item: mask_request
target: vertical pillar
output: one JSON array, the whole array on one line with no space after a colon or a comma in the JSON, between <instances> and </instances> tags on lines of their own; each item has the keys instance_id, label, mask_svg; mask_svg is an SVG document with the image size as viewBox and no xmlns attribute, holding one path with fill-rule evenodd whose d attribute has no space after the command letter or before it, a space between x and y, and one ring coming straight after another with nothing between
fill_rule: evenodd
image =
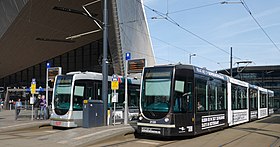
<instances>
[{"instance_id":1,"label":"vertical pillar","mask_svg":"<svg viewBox=\"0 0 280 147\"><path fill-rule=\"evenodd\" d=\"M103 77L102 84L102 96L104 107L104 126L107 125L107 119L108 101L108 73L107 56L107 46L108 30L108 15L107 4L107 0L104 0L104 8L103 19L104 23L103 30L103 52L102 69L102 73Z\"/></svg>"}]
</instances>

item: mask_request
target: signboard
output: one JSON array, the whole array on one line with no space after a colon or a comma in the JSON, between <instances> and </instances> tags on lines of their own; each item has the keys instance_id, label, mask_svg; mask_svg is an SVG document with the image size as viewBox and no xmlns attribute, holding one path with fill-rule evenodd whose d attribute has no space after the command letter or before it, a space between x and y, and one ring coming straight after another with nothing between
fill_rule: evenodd
<instances>
[{"instance_id":1,"label":"signboard","mask_svg":"<svg viewBox=\"0 0 280 147\"><path fill-rule=\"evenodd\" d=\"M114 74L112 77L111 85L111 89L114 90L118 90L119 88L119 84L117 75Z\"/></svg>"},{"instance_id":2,"label":"signboard","mask_svg":"<svg viewBox=\"0 0 280 147\"><path fill-rule=\"evenodd\" d=\"M30 97L30 104L33 105L35 101L35 98L34 97Z\"/></svg>"},{"instance_id":3,"label":"signboard","mask_svg":"<svg viewBox=\"0 0 280 147\"><path fill-rule=\"evenodd\" d=\"M216 114L218 115L214 115L202 116L201 122L202 124L201 123L202 130L203 130L216 127L221 126L226 124L224 122L225 118L225 114Z\"/></svg>"},{"instance_id":4,"label":"signboard","mask_svg":"<svg viewBox=\"0 0 280 147\"><path fill-rule=\"evenodd\" d=\"M119 85L118 81L112 81L111 84L111 89L114 90L118 90L119 89Z\"/></svg>"},{"instance_id":5,"label":"signboard","mask_svg":"<svg viewBox=\"0 0 280 147\"><path fill-rule=\"evenodd\" d=\"M62 68L60 67L49 67L51 68L47 68L48 72L48 81L54 82L54 80L56 75L60 75L62 71Z\"/></svg>"},{"instance_id":6,"label":"signboard","mask_svg":"<svg viewBox=\"0 0 280 147\"><path fill-rule=\"evenodd\" d=\"M125 56L126 56L126 60L130 60L131 58L131 53L127 52Z\"/></svg>"},{"instance_id":7,"label":"signboard","mask_svg":"<svg viewBox=\"0 0 280 147\"><path fill-rule=\"evenodd\" d=\"M113 103L117 103L118 101L118 93L115 93L113 97L112 96L112 101Z\"/></svg>"},{"instance_id":8,"label":"signboard","mask_svg":"<svg viewBox=\"0 0 280 147\"><path fill-rule=\"evenodd\" d=\"M131 73L141 73L143 69L145 66L145 59L135 59L133 60L129 60L128 63L128 72Z\"/></svg>"},{"instance_id":9,"label":"signboard","mask_svg":"<svg viewBox=\"0 0 280 147\"><path fill-rule=\"evenodd\" d=\"M36 92L36 81L33 77L31 84L31 94L35 94Z\"/></svg>"}]
</instances>

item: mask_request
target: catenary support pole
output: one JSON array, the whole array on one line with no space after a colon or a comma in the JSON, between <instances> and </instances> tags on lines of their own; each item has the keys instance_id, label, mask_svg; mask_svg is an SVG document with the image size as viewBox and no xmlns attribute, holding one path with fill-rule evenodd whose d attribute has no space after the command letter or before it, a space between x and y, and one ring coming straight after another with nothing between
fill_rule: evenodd
<instances>
[{"instance_id":1,"label":"catenary support pole","mask_svg":"<svg viewBox=\"0 0 280 147\"><path fill-rule=\"evenodd\" d=\"M108 125L107 124L107 120L108 98L108 74L107 57L107 50L108 26L108 12L107 8L108 4L106 3L109 1L105 0L104 0L103 21L104 21L103 32L103 52L102 69L103 80L102 83L102 97L104 105L104 110L103 108L104 114L104 126Z\"/></svg>"},{"instance_id":2,"label":"catenary support pole","mask_svg":"<svg viewBox=\"0 0 280 147\"><path fill-rule=\"evenodd\" d=\"M230 75L232 78L232 46L230 49Z\"/></svg>"}]
</instances>

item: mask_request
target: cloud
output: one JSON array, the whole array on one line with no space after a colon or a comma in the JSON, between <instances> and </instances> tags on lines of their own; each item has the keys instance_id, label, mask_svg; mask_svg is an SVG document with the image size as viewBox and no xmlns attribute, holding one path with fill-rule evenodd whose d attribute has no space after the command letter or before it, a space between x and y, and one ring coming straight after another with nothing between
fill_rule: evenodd
<instances>
[{"instance_id":1,"label":"cloud","mask_svg":"<svg viewBox=\"0 0 280 147\"><path fill-rule=\"evenodd\" d=\"M253 21L251 17L250 16L236 20L225 23L213 29L212 32L216 32L222 30L224 30L230 28L236 27L237 25L241 25L242 23L242 25L246 23L251 22ZM275 7L277 8L267 10L257 14L253 14L254 16L257 20L263 18L261 17L265 17L269 15L276 14L278 17L279 10L280 12L280 7ZM248 31L244 31L243 29L243 32L247 32L252 30L250 29L252 28L248 29ZM242 31L239 33L236 34L240 34ZM278 23L277 25L279 25Z\"/></svg>"},{"instance_id":2,"label":"cloud","mask_svg":"<svg viewBox=\"0 0 280 147\"><path fill-rule=\"evenodd\" d=\"M259 26L255 26L257 27L246 28L242 30L238 31L235 31L227 35L224 35L221 37L226 38L233 37L238 35L241 34L257 30L260 30L261 32L261 28ZM275 24L265 25L267 26L262 26L263 29L265 29L273 27L280 26L280 23L273 23Z\"/></svg>"}]
</instances>

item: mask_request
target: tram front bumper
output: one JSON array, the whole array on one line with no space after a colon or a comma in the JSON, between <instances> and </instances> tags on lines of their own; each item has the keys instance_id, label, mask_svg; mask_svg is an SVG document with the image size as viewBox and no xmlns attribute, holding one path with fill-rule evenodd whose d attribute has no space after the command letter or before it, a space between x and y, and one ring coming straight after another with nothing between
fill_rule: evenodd
<instances>
[{"instance_id":1,"label":"tram front bumper","mask_svg":"<svg viewBox=\"0 0 280 147\"><path fill-rule=\"evenodd\" d=\"M55 120L51 120L50 125L52 126L61 127L65 127L70 128L79 126L74 122L72 121L63 121Z\"/></svg>"}]
</instances>

